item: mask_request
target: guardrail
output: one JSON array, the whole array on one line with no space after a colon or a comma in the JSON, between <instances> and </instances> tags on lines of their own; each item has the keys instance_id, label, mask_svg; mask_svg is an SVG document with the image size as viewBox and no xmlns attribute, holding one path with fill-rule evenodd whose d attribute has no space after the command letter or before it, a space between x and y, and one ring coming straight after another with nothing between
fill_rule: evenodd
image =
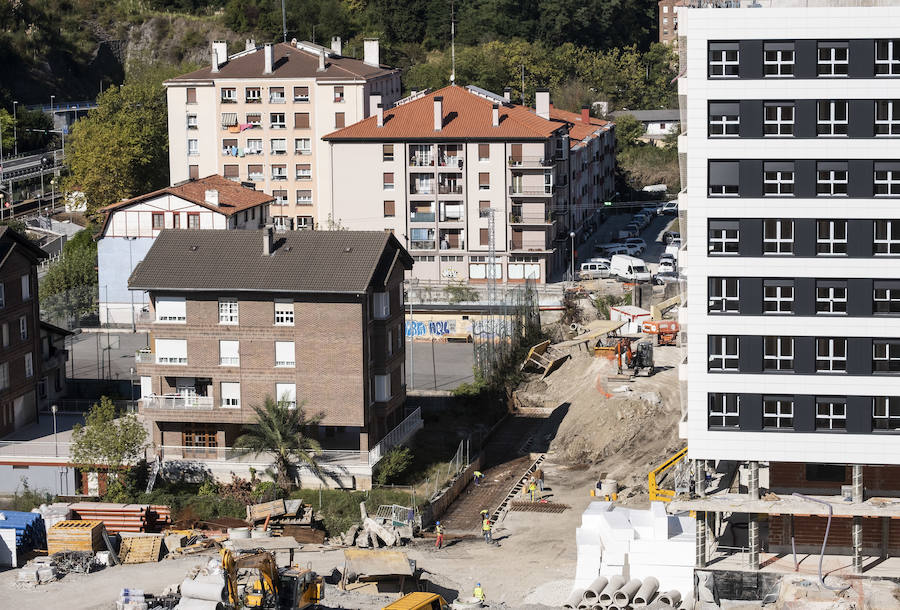
<instances>
[{"instance_id":1,"label":"guardrail","mask_svg":"<svg viewBox=\"0 0 900 610\"><path fill-rule=\"evenodd\" d=\"M149 396L141 398L141 407L147 409L178 410L212 410L214 407L213 397L201 396L163 395L165 396Z\"/></svg>"},{"instance_id":2,"label":"guardrail","mask_svg":"<svg viewBox=\"0 0 900 610\"><path fill-rule=\"evenodd\" d=\"M374 448L369 451L369 465L373 466L378 463L382 457L394 447L402 443L425 425L421 416L421 408L419 406L394 429L385 436Z\"/></svg>"}]
</instances>

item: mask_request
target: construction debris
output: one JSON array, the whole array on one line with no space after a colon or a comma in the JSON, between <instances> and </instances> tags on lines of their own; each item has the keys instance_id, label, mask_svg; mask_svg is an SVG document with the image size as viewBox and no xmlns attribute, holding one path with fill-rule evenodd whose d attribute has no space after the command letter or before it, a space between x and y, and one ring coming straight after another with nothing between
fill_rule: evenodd
<instances>
[{"instance_id":1,"label":"construction debris","mask_svg":"<svg viewBox=\"0 0 900 610\"><path fill-rule=\"evenodd\" d=\"M119 555L122 563L127 564L158 562L160 559L163 542L163 535L152 534L141 536L129 536L123 537Z\"/></svg>"},{"instance_id":2,"label":"construction debris","mask_svg":"<svg viewBox=\"0 0 900 610\"><path fill-rule=\"evenodd\" d=\"M252 522L262 521L268 518L281 516L287 514L287 509L283 498L275 501L254 505L249 505L246 507L247 515L247 521Z\"/></svg>"},{"instance_id":3,"label":"construction debris","mask_svg":"<svg viewBox=\"0 0 900 610\"><path fill-rule=\"evenodd\" d=\"M96 570L103 564L95 559L94 553L90 551L63 551L55 553L51 556L52 564L59 576L63 576L69 573L89 573Z\"/></svg>"}]
</instances>

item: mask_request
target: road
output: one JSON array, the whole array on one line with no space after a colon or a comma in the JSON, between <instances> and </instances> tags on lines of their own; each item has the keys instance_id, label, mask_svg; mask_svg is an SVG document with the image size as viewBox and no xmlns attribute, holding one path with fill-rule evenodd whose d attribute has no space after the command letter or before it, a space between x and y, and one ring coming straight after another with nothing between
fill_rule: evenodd
<instances>
[{"instance_id":1,"label":"road","mask_svg":"<svg viewBox=\"0 0 900 610\"><path fill-rule=\"evenodd\" d=\"M576 248L576 272L581 263L591 258L603 256L594 249L595 245L611 242L617 235L619 230L625 227L631 220L633 213L625 213L608 217L588 241ZM648 265L653 264L651 271L655 271L660 255L664 252L666 244L660 240L662 234L675 217L670 215L654 216L650 223L638 236L647 243L647 250L640 256ZM648 207L654 207L654 202L648 202Z\"/></svg>"},{"instance_id":2,"label":"road","mask_svg":"<svg viewBox=\"0 0 900 610\"><path fill-rule=\"evenodd\" d=\"M67 367L67 373L70 378L81 379L129 379L130 369L135 366L134 356L135 351L147 345L148 335L143 333L121 333L85 332L71 338L71 359ZM108 344L112 349L105 349Z\"/></svg>"},{"instance_id":3,"label":"road","mask_svg":"<svg viewBox=\"0 0 900 610\"><path fill-rule=\"evenodd\" d=\"M452 343L408 340L406 352L407 389L435 390L451 390L464 382L473 382L474 349L472 343ZM432 347L434 351L434 367L432 363Z\"/></svg>"}]
</instances>

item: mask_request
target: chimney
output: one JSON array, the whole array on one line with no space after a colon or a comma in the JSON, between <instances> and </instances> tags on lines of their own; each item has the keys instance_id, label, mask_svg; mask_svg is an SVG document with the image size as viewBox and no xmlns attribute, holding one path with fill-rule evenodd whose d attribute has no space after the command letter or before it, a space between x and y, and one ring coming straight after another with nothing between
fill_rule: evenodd
<instances>
[{"instance_id":1,"label":"chimney","mask_svg":"<svg viewBox=\"0 0 900 610\"><path fill-rule=\"evenodd\" d=\"M219 65L216 47L212 45L211 50L211 72L215 73L219 72Z\"/></svg>"},{"instance_id":2,"label":"chimney","mask_svg":"<svg viewBox=\"0 0 900 610\"><path fill-rule=\"evenodd\" d=\"M582 123L586 124L590 124L590 110L588 106L582 106L581 111L581 119Z\"/></svg>"},{"instance_id":3,"label":"chimney","mask_svg":"<svg viewBox=\"0 0 900 610\"><path fill-rule=\"evenodd\" d=\"M376 110L381 103L382 98L381 94L377 93L373 93L369 95L369 112L368 116L372 116L376 114Z\"/></svg>"},{"instance_id":4,"label":"chimney","mask_svg":"<svg viewBox=\"0 0 900 610\"><path fill-rule=\"evenodd\" d=\"M503 96L506 101L509 102L511 101L511 88L509 87L505 87L503 91Z\"/></svg>"},{"instance_id":5,"label":"chimney","mask_svg":"<svg viewBox=\"0 0 900 610\"><path fill-rule=\"evenodd\" d=\"M255 50L256 46L255 41L252 39L246 39L245 42L245 51L250 51Z\"/></svg>"},{"instance_id":6,"label":"chimney","mask_svg":"<svg viewBox=\"0 0 900 610\"><path fill-rule=\"evenodd\" d=\"M319 56L319 60L318 71L323 73L326 69L326 53L323 47L320 51Z\"/></svg>"},{"instance_id":7,"label":"chimney","mask_svg":"<svg viewBox=\"0 0 900 610\"><path fill-rule=\"evenodd\" d=\"M274 56L274 48L272 43L266 43L264 47L264 57L265 61L264 74L270 74L273 72Z\"/></svg>"},{"instance_id":8,"label":"chimney","mask_svg":"<svg viewBox=\"0 0 900 610\"><path fill-rule=\"evenodd\" d=\"M212 43L213 50L216 52L216 59L214 62L215 67L213 71L218 71L219 68L226 63L228 59L227 46L227 41L217 40Z\"/></svg>"},{"instance_id":9,"label":"chimney","mask_svg":"<svg viewBox=\"0 0 900 610\"><path fill-rule=\"evenodd\" d=\"M378 103L376 109L376 118L377 116L376 123L377 127L383 127L384 122L383 111L383 105L380 103Z\"/></svg>"},{"instance_id":10,"label":"chimney","mask_svg":"<svg viewBox=\"0 0 900 610\"><path fill-rule=\"evenodd\" d=\"M331 44L331 49L333 53L337 55L341 55L342 47L342 42L341 37L334 36L336 37L332 37Z\"/></svg>"},{"instance_id":11,"label":"chimney","mask_svg":"<svg viewBox=\"0 0 900 610\"><path fill-rule=\"evenodd\" d=\"M273 225L266 225L263 231L263 256L271 256L273 252Z\"/></svg>"},{"instance_id":12,"label":"chimney","mask_svg":"<svg viewBox=\"0 0 900 610\"><path fill-rule=\"evenodd\" d=\"M550 94L548 89L537 89L535 94L536 106L536 114L540 117L546 120L550 120Z\"/></svg>"},{"instance_id":13,"label":"chimney","mask_svg":"<svg viewBox=\"0 0 900 610\"><path fill-rule=\"evenodd\" d=\"M495 103L492 106L492 127L498 127L500 123L499 122L499 105Z\"/></svg>"},{"instance_id":14,"label":"chimney","mask_svg":"<svg viewBox=\"0 0 900 610\"><path fill-rule=\"evenodd\" d=\"M364 63L374 67L380 67L379 52L379 40L377 39L368 38L364 40Z\"/></svg>"},{"instance_id":15,"label":"chimney","mask_svg":"<svg viewBox=\"0 0 900 610\"><path fill-rule=\"evenodd\" d=\"M218 190L212 189L207 189L205 192L205 202L212 205L219 207L219 194Z\"/></svg>"},{"instance_id":16,"label":"chimney","mask_svg":"<svg viewBox=\"0 0 900 610\"><path fill-rule=\"evenodd\" d=\"M442 127L443 119L443 96L437 96L433 98L434 102L434 131L441 131Z\"/></svg>"}]
</instances>

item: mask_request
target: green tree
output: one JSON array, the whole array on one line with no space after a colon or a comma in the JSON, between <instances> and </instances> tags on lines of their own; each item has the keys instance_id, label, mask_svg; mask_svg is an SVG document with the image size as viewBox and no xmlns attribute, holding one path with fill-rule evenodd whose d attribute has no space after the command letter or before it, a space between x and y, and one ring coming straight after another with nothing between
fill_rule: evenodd
<instances>
[{"instance_id":1,"label":"green tree","mask_svg":"<svg viewBox=\"0 0 900 610\"><path fill-rule=\"evenodd\" d=\"M85 425L77 424L73 427L71 455L73 463L83 470L95 471L99 469L118 471L135 464L142 456L147 443L147 431L134 414L118 415L112 401L104 396L98 404L94 404L85 417Z\"/></svg>"},{"instance_id":2,"label":"green tree","mask_svg":"<svg viewBox=\"0 0 900 610\"><path fill-rule=\"evenodd\" d=\"M168 184L167 101L162 81L184 71L184 66L154 67L136 66L126 83L120 87L111 87L98 96L98 107L90 112L87 117L76 122L67 141L67 158L70 174L65 183L66 190L81 190L86 195L88 214L95 214L99 208L121 200L160 188Z\"/></svg>"},{"instance_id":3,"label":"green tree","mask_svg":"<svg viewBox=\"0 0 900 610\"><path fill-rule=\"evenodd\" d=\"M0 140L2 140L2 147L4 156L12 155L14 148L14 126L15 122L11 114L4 108L0 108Z\"/></svg>"},{"instance_id":4,"label":"green tree","mask_svg":"<svg viewBox=\"0 0 900 610\"><path fill-rule=\"evenodd\" d=\"M321 452L321 446L316 440L306 436L306 430L309 426L316 425L322 418L321 414L311 418L306 417L304 403L300 403L291 408L284 399L277 401L267 396L262 407L254 406L258 422L245 428L245 432L235 440L234 447L250 454L271 454L274 459L275 482L282 489L289 489L293 486L295 469L300 465L308 467L320 478L324 477L315 456Z\"/></svg>"},{"instance_id":5,"label":"green tree","mask_svg":"<svg viewBox=\"0 0 900 610\"><path fill-rule=\"evenodd\" d=\"M617 115L615 121L615 130L617 150L620 152L628 147L633 146L637 143L638 138L644 135L644 128L642 123L632 114L626 114L622 115Z\"/></svg>"},{"instance_id":6,"label":"green tree","mask_svg":"<svg viewBox=\"0 0 900 610\"><path fill-rule=\"evenodd\" d=\"M80 317L96 311L98 278L97 269L97 245L90 228L86 228L78 233L65 244L61 258L52 265L39 284L39 297L43 316L62 326L66 326L67 318L71 316Z\"/></svg>"}]
</instances>

